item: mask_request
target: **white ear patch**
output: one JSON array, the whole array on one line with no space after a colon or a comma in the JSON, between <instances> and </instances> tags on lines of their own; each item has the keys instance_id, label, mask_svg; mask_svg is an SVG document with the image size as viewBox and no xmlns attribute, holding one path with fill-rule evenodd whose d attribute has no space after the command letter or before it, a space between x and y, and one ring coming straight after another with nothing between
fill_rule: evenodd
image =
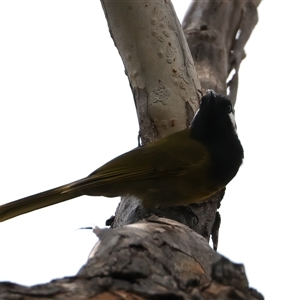
<instances>
[{"instance_id":1,"label":"white ear patch","mask_svg":"<svg viewBox=\"0 0 300 300\"><path fill-rule=\"evenodd\" d=\"M234 112L232 112L228 114L233 126L233 127L236 132L237 128L235 120L235 117L233 113Z\"/></svg>"}]
</instances>

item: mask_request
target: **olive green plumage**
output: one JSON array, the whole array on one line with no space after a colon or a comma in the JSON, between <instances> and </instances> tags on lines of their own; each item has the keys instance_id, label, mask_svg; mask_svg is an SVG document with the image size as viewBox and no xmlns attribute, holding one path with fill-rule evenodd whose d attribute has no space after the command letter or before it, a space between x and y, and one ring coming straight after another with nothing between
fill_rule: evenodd
<instances>
[{"instance_id":1,"label":"olive green plumage","mask_svg":"<svg viewBox=\"0 0 300 300\"><path fill-rule=\"evenodd\" d=\"M0 206L0 222L28 212L84 195L113 197L127 195L133 195L140 199L144 207L174 206L183 205L203 200L223 188L236 174L242 162L243 156L243 150L235 131L235 126L229 116L233 111L230 100L224 97L211 92L203 97L200 108L193 121L190 128L173 134L153 143L137 148L117 157L96 170L87 177L69 184L11 202Z\"/></svg>"}]
</instances>

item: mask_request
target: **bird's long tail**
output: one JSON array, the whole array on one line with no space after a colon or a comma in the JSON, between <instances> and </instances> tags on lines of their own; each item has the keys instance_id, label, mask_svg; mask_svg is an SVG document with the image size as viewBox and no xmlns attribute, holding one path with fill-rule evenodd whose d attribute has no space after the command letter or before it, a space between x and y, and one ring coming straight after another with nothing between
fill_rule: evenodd
<instances>
[{"instance_id":1,"label":"bird's long tail","mask_svg":"<svg viewBox=\"0 0 300 300\"><path fill-rule=\"evenodd\" d=\"M0 222L4 221L17 216L23 214L42 208L52 205L78 197L82 195L79 189L70 189L70 186L75 183L70 184L64 185L56 188L33 195L5 204L0 206Z\"/></svg>"}]
</instances>

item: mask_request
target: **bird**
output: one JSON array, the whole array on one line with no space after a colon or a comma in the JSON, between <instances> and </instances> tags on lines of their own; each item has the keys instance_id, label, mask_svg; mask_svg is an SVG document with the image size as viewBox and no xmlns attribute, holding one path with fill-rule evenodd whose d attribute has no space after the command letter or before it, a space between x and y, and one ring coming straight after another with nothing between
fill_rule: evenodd
<instances>
[{"instance_id":1,"label":"bird","mask_svg":"<svg viewBox=\"0 0 300 300\"><path fill-rule=\"evenodd\" d=\"M203 201L223 188L234 178L243 162L244 154L243 148L237 134L233 106L229 98L211 90L200 100L200 107L190 124L189 128L176 132L147 145L140 146L113 159L94 171L89 176L71 183L14 201L0 206L0 222L10 219L23 214L84 195L93 196L115 197L120 196L134 196L139 199L144 208L154 208L186 205Z\"/></svg>"}]
</instances>

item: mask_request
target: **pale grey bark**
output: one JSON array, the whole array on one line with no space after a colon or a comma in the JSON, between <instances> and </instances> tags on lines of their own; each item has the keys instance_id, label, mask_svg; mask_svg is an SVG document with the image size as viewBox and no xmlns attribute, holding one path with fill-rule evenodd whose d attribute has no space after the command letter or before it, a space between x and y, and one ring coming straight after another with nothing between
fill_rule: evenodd
<instances>
[{"instance_id":1,"label":"pale grey bark","mask_svg":"<svg viewBox=\"0 0 300 300\"><path fill-rule=\"evenodd\" d=\"M244 48L258 20L257 6L260 4L260 0L239 1L235 0L229 0L227 1L193 1L190 6L187 12L182 25L194 60L198 76L203 90L212 89L223 94L227 94L235 104L237 94L238 84L238 73L241 62L246 56Z\"/></svg>"},{"instance_id":2,"label":"pale grey bark","mask_svg":"<svg viewBox=\"0 0 300 300\"><path fill-rule=\"evenodd\" d=\"M200 87L192 57L171 1L117 1L103 0L101 1L107 20L111 36L122 58L135 101L140 128L140 132L143 143L147 143L187 127L199 105L199 96L197 91Z\"/></svg>"}]
</instances>

